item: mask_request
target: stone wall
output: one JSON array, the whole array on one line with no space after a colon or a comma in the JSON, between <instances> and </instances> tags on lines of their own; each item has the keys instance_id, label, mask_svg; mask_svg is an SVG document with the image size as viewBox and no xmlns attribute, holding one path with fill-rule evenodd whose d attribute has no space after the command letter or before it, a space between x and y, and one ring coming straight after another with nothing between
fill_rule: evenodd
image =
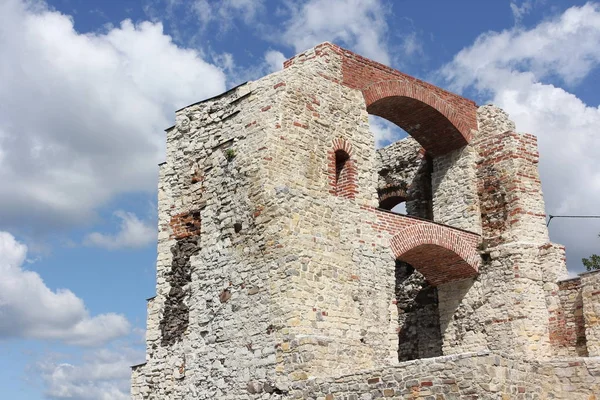
<instances>
[{"instance_id":1,"label":"stone wall","mask_svg":"<svg viewBox=\"0 0 600 400\"><path fill-rule=\"evenodd\" d=\"M559 282L556 294L559 306L550 311L550 340L554 348L554 354L564 356L588 356L585 331L585 325L583 313L583 305L581 289L581 282L580 277Z\"/></svg>"},{"instance_id":2,"label":"stone wall","mask_svg":"<svg viewBox=\"0 0 600 400\"><path fill-rule=\"evenodd\" d=\"M550 339L553 346L555 355L568 356L582 356L599 357L599 322L600 308L598 304L598 296L600 296L600 271L593 271L581 274L577 277L558 282L557 288L548 299L548 307L550 314Z\"/></svg>"},{"instance_id":3,"label":"stone wall","mask_svg":"<svg viewBox=\"0 0 600 400\"><path fill-rule=\"evenodd\" d=\"M396 267L396 303L398 310L398 324L399 328L398 347L398 360L403 361L440 356L442 355L442 339L440 327L437 288L428 283L424 277L409 264L397 260Z\"/></svg>"},{"instance_id":4,"label":"stone wall","mask_svg":"<svg viewBox=\"0 0 600 400\"><path fill-rule=\"evenodd\" d=\"M493 355L488 352L469 353L403 362L397 365L366 370L356 374L340 375L329 378L312 378L293 383L283 391L273 387L256 382L250 382L251 392L236 398L241 400L258 399L281 399L334 400L339 399L356 400L386 398L451 400L456 399L561 399L570 400L577 399L594 400L600 391L600 364L597 359L583 358L567 358L559 360L537 361L528 361L508 356Z\"/></svg>"},{"instance_id":5,"label":"stone wall","mask_svg":"<svg viewBox=\"0 0 600 400\"><path fill-rule=\"evenodd\" d=\"M477 190L476 164L478 160L477 154L474 148L469 145L433 159L432 183L433 191L433 213L434 221L481 234L481 215Z\"/></svg>"},{"instance_id":6,"label":"stone wall","mask_svg":"<svg viewBox=\"0 0 600 400\"><path fill-rule=\"evenodd\" d=\"M472 143L479 156L477 163L477 171L478 191L480 203L482 232L489 246L512 242L523 242L544 244L549 241L541 184L537 166L539 159L536 136L528 134L519 134L505 128L514 126L505 112L494 106L483 106L478 109L478 120L482 130Z\"/></svg>"},{"instance_id":7,"label":"stone wall","mask_svg":"<svg viewBox=\"0 0 600 400\"><path fill-rule=\"evenodd\" d=\"M378 187L379 207L390 210L397 204L401 202L406 202L406 214L412 216L433 220L433 205L431 175L433 167L431 159L425 155L425 150L413 139L409 137L377 150Z\"/></svg>"},{"instance_id":8,"label":"stone wall","mask_svg":"<svg viewBox=\"0 0 600 400\"><path fill-rule=\"evenodd\" d=\"M393 367L378 368L351 375L339 376L334 378L309 380L292 385L288 398L317 399L335 400L340 399L355 400L384 398L403 399L434 399L438 400L471 399L595 399L600 390L600 364L597 360L576 358L559 361L534 362L484 353L471 353L405 362Z\"/></svg>"},{"instance_id":9,"label":"stone wall","mask_svg":"<svg viewBox=\"0 0 600 400\"><path fill-rule=\"evenodd\" d=\"M481 219L474 223L479 224L482 235L481 253L483 262L479 270L479 276L456 283L437 286L440 305L440 322L444 340L444 354L456 353L486 349L503 352L511 350L530 357L549 357L553 356L548 333L552 293L558 291L556 282L566 275L564 249L548 242L548 235L544 220L542 192L537 169L537 148L530 136L513 133L514 126L503 111L493 106L483 106L478 110L479 131L471 144L464 149L470 155L460 159L466 175L474 174L475 187L469 188L469 194L477 193L478 201L473 203ZM459 221L468 222L469 218L466 213ZM452 185L459 177L448 180ZM466 161L475 156L474 161ZM436 186L434 173L434 191Z\"/></svg>"},{"instance_id":10,"label":"stone wall","mask_svg":"<svg viewBox=\"0 0 600 400\"><path fill-rule=\"evenodd\" d=\"M264 255L269 242L262 221L270 218L267 199L261 189L264 176L256 156L265 150L263 132L274 128L278 122L269 107L276 101L281 90L276 75L258 84L244 85L211 100L178 111L175 126L167 131L167 162L160 167L159 199L159 242L157 266L157 296L148 303L147 363L135 369L133 397L146 399L183 398L200 393L209 398L219 397L224 391L233 396L240 391L247 392L245 382L255 379L267 381L275 375L276 351L272 333L269 290L270 258Z\"/></svg>"},{"instance_id":11,"label":"stone wall","mask_svg":"<svg viewBox=\"0 0 600 400\"><path fill-rule=\"evenodd\" d=\"M588 352L590 357L600 357L600 351L600 271L594 271L580 275L582 290L583 309L585 328L586 341Z\"/></svg>"}]
</instances>

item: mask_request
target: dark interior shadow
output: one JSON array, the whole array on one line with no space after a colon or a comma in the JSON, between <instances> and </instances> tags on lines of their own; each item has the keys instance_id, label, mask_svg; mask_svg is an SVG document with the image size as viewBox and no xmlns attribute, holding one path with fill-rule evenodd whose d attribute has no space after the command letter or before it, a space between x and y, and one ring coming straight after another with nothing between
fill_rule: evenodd
<instances>
[{"instance_id":1,"label":"dark interior shadow","mask_svg":"<svg viewBox=\"0 0 600 400\"><path fill-rule=\"evenodd\" d=\"M396 261L396 296L398 311L399 332L398 345L398 361L405 361L423 358L442 356L442 340L439 317L437 289L427 283L423 276L410 265L401 261Z\"/></svg>"}]
</instances>

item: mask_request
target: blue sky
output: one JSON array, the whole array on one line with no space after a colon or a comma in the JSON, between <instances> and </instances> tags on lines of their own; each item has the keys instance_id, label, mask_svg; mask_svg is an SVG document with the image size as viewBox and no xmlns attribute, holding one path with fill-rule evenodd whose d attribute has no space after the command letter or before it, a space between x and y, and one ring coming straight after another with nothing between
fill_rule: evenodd
<instances>
[{"instance_id":1,"label":"blue sky","mask_svg":"<svg viewBox=\"0 0 600 400\"><path fill-rule=\"evenodd\" d=\"M330 41L483 103L492 102L506 109L517 124L517 129L538 135L541 155L540 167L548 214L599 214L600 172L596 162L600 157L600 4L594 2L529 0L521 1L251 0L54 0L48 1L0 0L0 195L0 385L3 399L127 399L129 366L144 360L145 299L154 295L157 164L164 160L165 128L173 124L175 110L281 68L282 61L323 41ZM582 272L581 258L599 250L600 220L554 220L550 228L552 240L566 245L570 273ZM396 140L402 133L383 120L372 119L372 129L380 146Z\"/></svg>"}]
</instances>

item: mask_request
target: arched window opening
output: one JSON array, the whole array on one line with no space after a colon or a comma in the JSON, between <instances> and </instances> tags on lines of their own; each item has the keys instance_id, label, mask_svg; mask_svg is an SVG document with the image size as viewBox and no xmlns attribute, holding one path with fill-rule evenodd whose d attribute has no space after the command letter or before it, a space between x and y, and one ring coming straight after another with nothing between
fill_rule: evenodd
<instances>
[{"instance_id":1,"label":"arched window opening","mask_svg":"<svg viewBox=\"0 0 600 400\"><path fill-rule=\"evenodd\" d=\"M383 187L378 188L379 208L395 212L396 213L406 214L407 189L406 184L403 182L399 184L394 183L388 184ZM387 170L383 174L388 174L391 172Z\"/></svg>"},{"instance_id":2,"label":"arched window opening","mask_svg":"<svg viewBox=\"0 0 600 400\"><path fill-rule=\"evenodd\" d=\"M350 198L354 198L356 188L354 179L355 177L355 171L352 164L353 164L348 153L343 150L336 150L335 153L335 194L340 197Z\"/></svg>"},{"instance_id":3,"label":"arched window opening","mask_svg":"<svg viewBox=\"0 0 600 400\"><path fill-rule=\"evenodd\" d=\"M336 188L338 191L336 194L339 194L339 191L347 180L348 170L345 170L346 164L350 157L345 151L341 150L337 150L335 153L336 177Z\"/></svg>"},{"instance_id":4,"label":"arched window opening","mask_svg":"<svg viewBox=\"0 0 600 400\"><path fill-rule=\"evenodd\" d=\"M333 141L333 148L329 154L330 188L330 193L340 197L354 199L357 192L357 186L356 182L357 172L355 162L352 157L352 146L344 139L340 138Z\"/></svg>"},{"instance_id":5,"label":"arched window opening","mask_svg":"<svg viewBox=\"0 0 600 400\"><path fill-rule=\"evenodd\" d=\"M415 139L422 147L435 156L443 155L468 144L468 139L454 123L459 123L454 114L448 114L451 106L444 103L434 97L418 99L413 97L408 93L402 93L400 88L400 93L382 96L371 90L377 90L376 84L362 92L367 100L367 113L386 119L404 130ZM463 125L458 124L467 132ZM447 116L440 111L446 112Z\"/></svg>"},{"instance_id":6,"label":"arched window opening","mask_svg":"<svg viewBox=\"0 0 600 400\"><path fill-rule=\"evenodd\" d=\"M377 150L379 169L377 188L377 192L379 200L379 208L424 219L433 220L432 180L433 160L413 138L408 137Z\"/></svg>"},{"instance_id":7,"label":"arched window opening","mask_svg":"<svg viewBox=\"0 0 600 400\"><path fill-rule=\"evenodd\" d=\"M405 215L407 214L406 205L405 199L398 201L398 202L395 206L390 209L390 211L395 212L393 213Z\"/></svg>"}]
</instances>

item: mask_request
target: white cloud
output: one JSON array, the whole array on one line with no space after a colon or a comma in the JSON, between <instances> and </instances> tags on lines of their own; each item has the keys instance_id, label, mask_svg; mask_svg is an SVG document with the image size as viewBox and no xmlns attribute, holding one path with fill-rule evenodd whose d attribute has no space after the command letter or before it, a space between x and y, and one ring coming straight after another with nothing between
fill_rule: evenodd
<instances>
[{"instance_id":1,"label":"white cloud","mask_svg":"<svg viewBox=\"0 0 600 400\"><path fill-rule=\"evenodd\" d=\"M510 6L512 14L516 24L520 24L523 18L532 11L533 7L533 0L525 0L519 5L517 1L511 1Z\"/></svg>"},{"instance_id":2,"label":"white cloud","mask_svg":"<svg viewBox=\"0 0 600 400\"><path fill-rule=\"evenodd\" d=\"M247 24L254 22L257 17L264 8L264 0L222 0L218 1L206 0L194 0L192 7L198 17L201 24L206 27L208 23L218 21L221 30L229 30L233 25L234 19L240 19Z\"/></svg>"},{"instance_id":3,"label":"white cloud","mask_svg":"<svg viewBox=\"0 0 600 400\"><path fill-rule=\"evenodd\" d=\"M76 363L58 362L59 357L48 357L37 364L35 369L41 374L45 389L45 395L52 399L104 400L129 400L131 366L144 358L143 353L129 348L121 348L117 351L105 349L85 354L81 362Z\"/></svg>"},{"instance_id":4,"label":"white cloud","mask_svg":"<svg viewBox=\"0 0 600 400\"><path fill-rule=\"evenodd\" d=\"M27 252L26 246L17 242L13 236L6 232L0 232L0 299L0 338L27 338L60 340L70 344L88 346L100 345L129 333L130 329L129 323L123 316L110 313L91 317L82 300L69 290L63 289L53 291L45 285L39 274L22 268Z\"/></svg>"},{"instance_id":5,"label":"white cloud","mask_svg":"<svg viewBox=\"0 0 600 400\"><path fill-rule=\"evenodd\" d=\"M393 123L386 120L386 119L373 115L369 115L369 121L370 129L375 138L375 144L376 148L384 147L408 136L408 134L402 129Z\"/></svg>"},{"instance_id":6,"label":"white cloud","mask_svg":"<svg viewBox=\"0 0 600 400\"><path fill-rule=\"evenodd\" d=\"M178 48L162 30L162 25L145 22L135 25L129 19L103 33L81 34L75 31L71 17L47 9L44 3L31 3L18 0L0 1L0 59L11 61L0 63L0 174L0 220L5 228L30 227L34 230L49 230L82 222L94 216L94 210L118 193L155 190L157 163L164 160L164 129L173 123L175 109L225 90L225 75L220 69L204 61L196 50Z\"/></svg>"},{"instance_id":7,"label":"white cloud","mask_svg":"<svg viewBox=\"0 0 600 400\"><path fill-rule=\"evenodd\" d=\"M481 90L491 90L492 86L506 80L511 84L538 82L548 78L557 77L569 85L576 85L595 67L600 63L600 48L596 45L600 39L600 13L598 4L587 4L583 6L570 8L557 18L541 23L531 30L515 28L501 32L489 32L478 37L472 46L464 49L455 56L454 60L443 69L444 75L451 80L455 89L461 90L468 86L473 86Z\"/></svg>"},{"instance_id":8,"label":"white cloud","mask_svg":"<svg viewBox=\"0 0 600 400\"><path fill-rule=\"evenodd\" d=\"M405 56L409 56L422 55L424 54L423 50L422 45L417 36L416 32L412 32L407 34L402 37L402 49Z\"/></svg>"},{"instance_id":9,"label":"white cloud","mask_svg":"<svg viewBox=\"0 0 600 400\"><path fill-rule=\"evenodd\" d=\"M275 72L283 69L283 63L288 59L281 51L270 50L265 53L264 58L267 64L268 68L268 72Z\"/></svg>"},{"instance_id":10,"label":"white cloud","mask_svg":"<svg viewBox=\"0 0 600 400\"><path fill-rule=\"evenodd\" d=\"M575 95L547 81L563 82L568 85L576 85L588 76L600 63L600 5L587 4L581 7L572 7L556 18L544 22L529 30L516 28L498 33L492 32L480 36L471 47L462 50L441 72L455 90L473 88L490 97L491 101L506 110L517 125L517 130L537 134L540 151L540 169L547 209L550 214L600 214L598 203L600 196L600 170L597 163L600 158L600 136L597 131L600 124L600 108L587 104ZM570 269L582 270L581 258L598 251L597 233L600 229L598 220L553 220L550 229L553 240L566 245Z\"/></svg>"},{"instance_id":11,"label":"white cloud","mask_svg":"<svg viewBox=\"0 0 600 400\"><path fill-rule=\"evenodd\" d=\"M111 250L123 248L139 248L156 242L157 238L157 231L155 225L148 221L140 220L135 214L118 210L114 214L120 221L119 231L113 235L94 232L87 235L84 240L84 244L91 246L95 246Z\"/></svg>"},{"instance_id":12,"label":"white cloud","mask_svg":"<svg viewBox=\"0 0 600 400\"><path fill-rule=\"evenodd\" d=\"M290 21L286 23L286 29L282 38L283 42L294 47L297 53L304 51L324 41L338 42L357 51L361 55L388 65L391 63L385 37L387 30L386 16L388 11L380 0L310 0L300 6L291 5L291 16Z\"/></svg>"}]
</instances>

